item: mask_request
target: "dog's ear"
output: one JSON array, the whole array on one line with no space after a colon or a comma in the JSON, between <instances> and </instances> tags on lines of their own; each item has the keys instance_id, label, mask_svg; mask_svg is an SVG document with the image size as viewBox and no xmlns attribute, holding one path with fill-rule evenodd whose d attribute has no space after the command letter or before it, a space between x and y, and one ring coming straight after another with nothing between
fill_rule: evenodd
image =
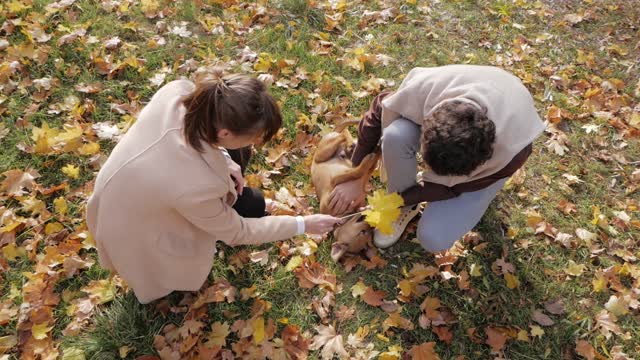
<instances>
[{"instance_id":1,"label":"dog's ear","mask_svg":"<svg viewBox=\"0 0 640 360\"><path fill-rule=\"evenodd\" d=\"M338 262L341 257L347 252L348 246L345 244L339 243L335 243L332 245L331 256L331 257L334 262Z\"/></svg>"}]
</instances>

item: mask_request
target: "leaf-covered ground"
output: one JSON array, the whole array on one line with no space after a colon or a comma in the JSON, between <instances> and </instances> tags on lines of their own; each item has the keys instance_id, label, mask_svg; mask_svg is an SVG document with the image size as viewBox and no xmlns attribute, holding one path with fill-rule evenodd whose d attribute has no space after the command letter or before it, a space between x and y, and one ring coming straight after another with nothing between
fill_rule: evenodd
<instances>
[{"instance_id":1,"label":"leaf-covered ground","mask_svg":"<svg viewBox=\"0 0 640 360\"><path fill-rule=\"evenodd\" d=\"M639 188L640 184L640 64L640 3L626 0L544 0L394 1L294 0L243 2L232 0L10 0L0 2L0 343L0 359L135 359L233 358L480 359L630 359L640 356ZM83 210L98 168L149 98L162 84L180 77L190 78L216 64L234 72L250 73L268 83L280 102L287 122L275 141L260 150L246 179L275 199L278 213L311 213L318 207L309 179L309 159L321 134L343 119L358 118L378 91L395 88L411 67L444 65L453 63L492 64L517 74L534 95L540 114L550 123L526 166L512 178L476 229L441 257L425 253L415 241L411 230L399 244L382 253L374 249L336 264L329 258L331 238L298 238L262 247L219 248L209 280L198 293L175 293L148 306L139 305L122 280L99 267L92 238L86 229Z\"/></svg>"}]
</instances>

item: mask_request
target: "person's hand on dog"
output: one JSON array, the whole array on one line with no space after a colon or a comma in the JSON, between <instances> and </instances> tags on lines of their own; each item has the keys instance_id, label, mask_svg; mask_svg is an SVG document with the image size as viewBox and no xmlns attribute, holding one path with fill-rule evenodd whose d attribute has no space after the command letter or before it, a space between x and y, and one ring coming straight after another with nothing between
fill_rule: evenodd
<instances>
[{"instance_id":1,"label":"person's hand on dog","mask_svg":"<svg viewBox=\"0 0 640 360\"><path fill-rule=\"evenodd\" d=\"M336 216L354 212L357 209L366 205L365 199L366 195L360 180L354 180L346 182L337 185L332 191L329 198L329 208L332 209L332 214L336 215Z\"/></svg>"},{"instance_id":2,"label":"person's hand on dog","mask_svg":"<svg viewBox=\"0 0 640 360\"><path fill-rule=\"evenodd\" d=\"M243 190L244 186L244 179L241 170L241 166L234 161L230 158L226 158L227 165L229 169L232 178L236 186L236 190L238 195L242 195Z\"/></svg>"},{"instance_id":3,"label":"person's hand on dog","mask_svg":"<svg viewBox=\"0 0 640 360\"><path fill-rule=\"evenodd\" d=\"M320 214L310 215L304 216L305 232L311 234L323 234L333 230L334 226L341 221L341 218L334 217L330 215Z\"/></svg>"}]
</instances>

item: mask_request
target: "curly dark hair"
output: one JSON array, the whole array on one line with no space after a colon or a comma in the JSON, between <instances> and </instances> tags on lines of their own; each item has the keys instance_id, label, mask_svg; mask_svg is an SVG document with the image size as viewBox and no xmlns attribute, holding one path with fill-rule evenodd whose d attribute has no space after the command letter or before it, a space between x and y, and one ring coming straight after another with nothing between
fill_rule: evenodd
<instances>
[{"instance_id":1,"label":"curly dark hair","mask_svg":"<svg viewBox=\"0 0 640 360\"><path fill-rule=\"evenodd\" d=\"M466 102L455 100L443 104L436 109L423 121L421 145L421 150L424 161L436 174L444 176L453 176L468 175L479 166L492 157L495 138L495 124L487 117L486 112Z\"/></svg>"}]
</instances>

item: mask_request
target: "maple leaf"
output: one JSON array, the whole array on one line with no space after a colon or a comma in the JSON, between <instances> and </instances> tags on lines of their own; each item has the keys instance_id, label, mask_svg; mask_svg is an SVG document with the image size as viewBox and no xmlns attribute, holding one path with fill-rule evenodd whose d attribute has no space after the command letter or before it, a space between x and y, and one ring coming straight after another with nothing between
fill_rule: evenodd
<instances>
[{"instance_id":1,"label":"maple leaf","mask_svg":"<svg viewBox=\"0 0 640 360\"><path fill-rule=\"evenodd\" d=\"M8 335L6 336L0 336L0 352L4 353L7 352L17 345L18 341L18 338L14 335Z\"/></svg>"},{"instance_id":2,"label":"maple leaf","mask_svg":"<svg viewBox=\"0 0 640 360\"><path fill-rule=\"evenodd\" d=\"M409 354L413 360L440 360L439 355L435 351L435 342L427 342L419 345L415 345L409 350Z\"/></svg>"},{"instance_id":3,"label":"maple leaf","mask_svg":"<svg viewBox=\"0 0 640 360\"><path fill-rule=\"evenodd\" d=\"M70 178L74 179L78 179L79 175L79 168L76 166L72 164L68 164L62 168L61 171Z\"/></svg>"},{"instance_id":4,"label":"maple leaf","mask_svg":"<svg viewBox=\"0 0 640 360\"><path fill-rule=\"evenodd\" d=\"M368 304L372 306L379 306L383 304L383 299L386 295L387 294L383 291L376 291L372 289L374 288L368 287L365 292L362 296L363 301Z\"/></svg>"},{"instance_id":5,"label":"maple leaf","mask_svg":"<svg viewBox=\"0 0 640 360\"><path fill-rule=\"evenodd\" d=\"M393 228L392 224L399 216L401 212L400 207L404 206L404 201L402 197L396 193L385 194L384 190L378 190L371 196L367 196L368 204L371 208L362 212L365 217L365 221L377 229L384 234L393 234Z\"/></svg>"},{"instance_id":6,"label":"maple leaf","mask_svg":"<svg viewBox=\"0 0 640 360\"><path fill-rule=\"evenodd\" d=\"M300 287L310 289L317 285L326 288L331 291L336 291L336 278L335 274L327 273L325 268L320 263L316 262L311 263L307 258L303 264L294 270L294 272L299 281Z\"/></svg>"},{"instance_id":7,"label":"maple leaf","mask_svg":"<svg viewBox=\"0 0 640 360\"><path fill-rule=\"evenodd\" d=\"M315 329L318 331L318 335L314 336L312 344L310 346L310 350L317 350L322 348L321 355L323 359L333 359L336 354L341 358L345 358L349 356L344 347L342 335L338 335L332 325L324 326L326 325L320 325Z\"/></svg>"},{"instance_id":8,"label":"maple leaf","mask_svg":"<svg viewBox=\"0 0 640 360\"><path fill-rule=\"evenodd\" d=\"M34 324L31 328L32 335L36 340L40 340L44 339L48 337L48 333L53 329L53 326L48 326L48 323L44 322L45 323Z\"/></svg>"},{"instance_id":9,"label":"maple leaf","mask_svg":"<svg viewBox=\"0 0 640 360\"><path fill-rule=\"evenodd\" d=\"M565 308L564 303L562 299L558 299L554 301L550 300L545 302L544 305L545 309L550 313L556 315L560 315L564 313L565 312Z\"/></svg>"},{"instance_id":10,"label":"maple leaf","mask_svg":"<svg viewBox=\"0 0 640 360\"><path fill-rule=\"evenodd\" d=\"M25 171L15 169L6 171L2 175L6 177L0 184L0 191L4 191L11 196L20 196L26 193L24 189L31 191L34 187L36 185L35 180L41 176L37 171L32 169Z\"/></svg>"},{"instance_id":11,"label":"maple leaf","mask_svg":"<svg viewBox=\"0 0 640 360\"><path fill-rule=\"evenodd\" d=\"M385 319L382 325L385 332L391 327L401 328L407 330L414 330L414 324L409 320L401 316L400 312L394 312L388 315L390 316L386 319Z\"/></svg>"},{"instance_id":12,"label":"maple leaf","mask_svg":"<svg viewBox=\"0 0 640 360\"><path fill-rule=\"evenodd\" d=\"M531 329L531 334L533 337L537 337L541 338L545 333L543 329L541 327L534 325L530 325Z\"/></svg>"},{"instance_id":13,"label":"maple leaf","mask_svg":"<svg viewBox=\"0 0 640 360\"><path fill-rule=\"evenodd\" d=\"M211 347L215 346L215 345L223 347L226 345L226 336L230 333L229 329L229 325L225 323L216 322L211 325L211 332L207 338L206 346Z\"/></svg>"},{"instance_id":14,"label":"maple leaf","mask_svg":"<svg viewBox=\"0 0 640 360\"><path fill-rule=\"evenodd\" d=\"M503 332L496 328L492 327L485 328L485 332L487 336L486 344L490 345L492 349L492 352L497 353L501 352L505 345L508 338Z\"/></svg>"},{"instance_id":15,"label":"maple leaf","mask_svg":"<svg viewBox=\"0 0 640 360\"><path fill-rule=\"evenodd\" d=\"M506 282L508 288L513 289L518 288L520 283L518 277L513 275L513 274L506 272L503 275Z\"/></svg>"},{"instance_id":16,"label":"maple leaf","mask_svg":"<svg viewBox=\"0 0 640 360\"><path fill-rule=\"evenodd\" d=\"M453 334L449 328L450 327L444 326L432 326L432 331L438 336L439 340L444 342L450 346L453 339Z\"/></svg>"},{"instance_id":17,"label":"maple leaf","mask_svg":"<svg viewBox=\"0 0 640 360\"><path fill-rule=\"evenodd\" d=\"M309 340L304 335L300 334L300 331L298 327L293 325L288 325L282 330L281 337L284 343L284 348L287 353L294 359L306 359L309 349L310 344Z\"/></svg>"},{"instance_id":18,"label":"maple leaf","mask_svg":"<svg viewBox=\"0 0 640 360\"><path fill-rule=\"evenodd\" d=\"M543 326L550 326L554 324L553 320L548 316L541 311L539 310L535 310L533 314L532 319L539 324Z\"/></svg>"},{"instance_id":19,"label":"maple leaf","mask_svg":"<svg viewBox=\"0 0 640 360\"><path fill-rule=\"evenodd\" d=\"M582 264L577 264L571 260L570 259L569 264L565 270L565 272L569 275L575 276L579 276L582 274L586 267L586 265Z\"/></svg>"},{"instance_id":20,"label":"maple leaf","mask_svg":"<svg viewBox=\"0 0 640 360\"><path fill-rule=\"evenodd\" d=\"M592 345L588 342L584 340L578 340L577 342L576 340L576 345L575 349L577 354L582 356L583 357L588 360L593 360L596 356L596 352Z\"/></svg>"},{"instance_id":21,"label":"maple leaf","mask_svg":"<svg viewBox=\"0 0 640 360\"><path fill-rule=\"evenodd\" d=\"M605 308L610 311L613 315L617 316L626 315L629 311L629 305L627 301L623 297L619 297L615 295L611 295L610 299L609 299L605 305Z\"/></svg>"}]
</instances>

